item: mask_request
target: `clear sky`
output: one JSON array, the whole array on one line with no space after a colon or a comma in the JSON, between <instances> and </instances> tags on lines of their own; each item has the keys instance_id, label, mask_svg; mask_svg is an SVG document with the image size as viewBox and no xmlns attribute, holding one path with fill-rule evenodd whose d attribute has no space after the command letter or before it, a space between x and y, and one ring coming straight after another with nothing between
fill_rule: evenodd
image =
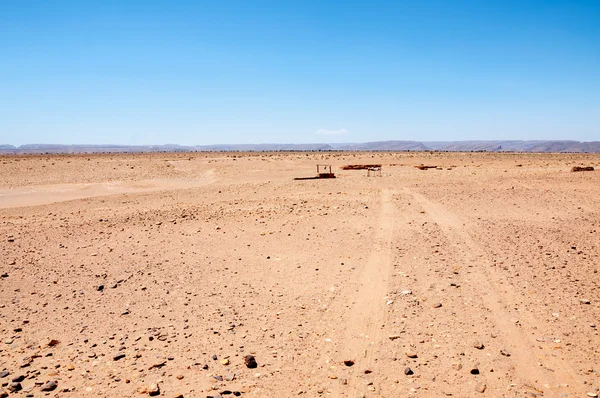
<instances>
[{"instance_id":1,"label":"clear sky","mask_svg":"<svg viewBox=\"0 0 600 398\"><path fill-rule=\"evenodd\" d=\"M512 0L313 1L309 0L247 1L58 0L54 1L4 0L0 2L0 144L56 143L71 144L165 144L357 142L380 140L555 139L600 140L600 0Z\"/></svg>"}]
</instances>

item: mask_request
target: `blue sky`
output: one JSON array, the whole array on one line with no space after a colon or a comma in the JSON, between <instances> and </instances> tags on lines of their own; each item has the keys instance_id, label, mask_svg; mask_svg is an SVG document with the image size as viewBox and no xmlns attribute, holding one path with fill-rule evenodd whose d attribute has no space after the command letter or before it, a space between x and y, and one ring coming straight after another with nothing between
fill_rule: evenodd
<instances>
[{"instance_id":1,"label":"blue sky","mask_svg":"<svg viewBox=\"0 0 600 398\"><path fill-rule=\"evenodd\" d=\"M600 140L600 0L449 1L445 0L382 1L133 1L50 1L4 0L0 2L0 144L56 143L73 144L167 144L355 142L382 140L550 139Z\"/></svg>"}]
</instances>

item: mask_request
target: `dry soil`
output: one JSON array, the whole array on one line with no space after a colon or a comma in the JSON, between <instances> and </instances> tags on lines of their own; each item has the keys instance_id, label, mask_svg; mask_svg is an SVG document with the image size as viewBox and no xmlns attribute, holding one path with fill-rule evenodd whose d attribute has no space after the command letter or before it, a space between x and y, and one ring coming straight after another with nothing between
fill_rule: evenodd
<instances>
[{"instance_id":1,"label":"dry soil","mask_svg":"<svg viewBox=\"0 0 600 398\"><path fill-rule=\"evenodd\" d=\"M569 154L405 153L189 153L181 154L1 156L0 161L0 332L0 382L8 396L127 397L154 394L167 397L241 396L246 397L470 397L585 397L598 395L600 386L600 171L570 173L572 166L600 166L600 155ZM338 178L296 181L292 178L314 176L317 164L331 164ZM341 165L382 163L382 176L368 178L366 170L341 170ZM255 356L257 368L246 367L245 356ZM417 170L420 164L439 167Z\"/></svg>"}]
</instances>

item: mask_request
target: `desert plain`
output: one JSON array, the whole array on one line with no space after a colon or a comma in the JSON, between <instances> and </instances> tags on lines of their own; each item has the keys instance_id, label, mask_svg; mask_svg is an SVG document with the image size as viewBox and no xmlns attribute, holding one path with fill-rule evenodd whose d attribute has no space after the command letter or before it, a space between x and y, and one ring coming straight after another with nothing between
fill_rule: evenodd
<instances>
[{"instance_id":1,"label":"desert plain","mask_svg":"<svg viewBox=\"0 0 600 398\"><path fill-rule=\"evenodd\" d=\"M0 386L1 397L131 397L152 395L168 397L532 397L596 397L600 390L600 154L403 153L185 153L0 156ZM317 164L331 164L336 179L293 180L315 175ZM381 176L367 176L367 170L341 170L346 164L382 164ZM597 171L571 173L572 166L593 166ZM419 165L437 166L420 171Z\"/></svg>"}]
</instances>

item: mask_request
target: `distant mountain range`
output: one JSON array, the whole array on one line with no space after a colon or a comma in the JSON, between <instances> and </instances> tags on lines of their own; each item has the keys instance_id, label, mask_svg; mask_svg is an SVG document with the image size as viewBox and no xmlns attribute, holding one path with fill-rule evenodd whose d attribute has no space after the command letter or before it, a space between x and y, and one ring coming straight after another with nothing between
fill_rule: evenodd
<instances>
[{"instance_id":1,"label":"distant mountain range","mask_svg":"<svg viewBox=\"0 0 600 398\"><path fill-rule=\"evenodd\" d=\"M514 140L510 141L433 141L429 142L407 141L381 141L361 143L326 144L248 144L184 146L171 144L161 145L140 145L136 146L124 145L66 145L32 144L17 147L10 145L0 145L0 154L79 153L121 153L160 152L220 152L233 151L237 152L266 151L416 151L440 151L463 152L481 151L490 152L523 152L556 153L572 152L585 153L600 153L600 141L584 142L568 140L562 141L543 140L535 141L527 141Z\"/></svg>"}]
</instances>

